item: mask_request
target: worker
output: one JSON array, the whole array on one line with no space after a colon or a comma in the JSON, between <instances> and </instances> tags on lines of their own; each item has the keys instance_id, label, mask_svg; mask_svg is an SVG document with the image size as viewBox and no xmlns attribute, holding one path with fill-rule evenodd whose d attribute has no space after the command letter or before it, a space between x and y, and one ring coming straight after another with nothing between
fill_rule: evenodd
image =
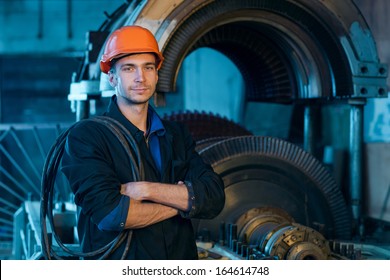
<instances>
[{"instance_id":1,"label":"worker","mask_svg":"<svg viewBox=\"0 0 390 280\"><path fill-rule=\"evenodd\" d=\"M125 259L197 259L196 235L191 218L210 219L216 217L222 210L225 202L224 185L219 175L215 173L210 165L206 164L195 150L195 144L188 129L182 124L161 119L149 102L155 93L159 70L164 59L154 35L147 29L139 26L125 26L116 30L108 37L100 63L101 71L108 75L108 81L115 91L104 115L117 121L124 126L136 141L144 169L144 180L135 180L130 160L119 140L108 128L98 122L88 121L81 121L69 132L62 161L62 170L68 179L73 192L76 205L80 208L77 227L82 251L86 253L101 249L113 240L124 230L132 229L132 238ZM119 248L110 253L109 259L121 259L127 242L123 242ZM94 258L102 257L98 253Z\"/></svg>"}]
</instances>

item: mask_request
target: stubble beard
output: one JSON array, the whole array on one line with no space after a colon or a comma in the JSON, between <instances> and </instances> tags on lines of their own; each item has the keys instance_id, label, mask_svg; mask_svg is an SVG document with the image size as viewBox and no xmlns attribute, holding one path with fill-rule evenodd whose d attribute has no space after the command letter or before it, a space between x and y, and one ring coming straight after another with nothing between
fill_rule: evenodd
<instances>
[{"instance_id":1,"label":"stubble beard","mask_svg":"<svg viewBox=\"0 0 390 280\"><path fill-rule=\"evenodd\" d=\"M125 95L120 95L121 99L128 105L140 105L147 104L149 101L153 96L153 94L140 94L142 95L132 93L132 90L130 89L129 88Z\"/></svg>"}]
</instances>

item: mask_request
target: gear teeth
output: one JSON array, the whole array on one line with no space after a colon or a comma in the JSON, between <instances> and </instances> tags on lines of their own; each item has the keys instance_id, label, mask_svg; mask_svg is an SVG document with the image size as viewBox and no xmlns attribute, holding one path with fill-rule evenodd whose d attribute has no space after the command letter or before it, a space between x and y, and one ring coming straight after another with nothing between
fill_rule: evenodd
<instances>
[{"instance_id":1,"label":"gear teeth","mask_svg":"<svg viewBox=\"0 0 390 280\"><path fill-rule=\"evenodd\" d=\"M220 137L232 137L244 135L253 135L250 131L238 124L228 119L217 114L195 111L185 111L173 112L169 115L165 114L162 119L183 123L187 126L191 133L194 139L197 143L206 139Z\"/></svg>"},{"instance_id":2,"label":"gear teeth","mask_svg":"<svg viewBox=\"0 0 390 280\"><path fill-rule=\"evenodd\" d=\"M297 146L284 140L272 137L254 136L240 136L216 141L200 150L198 150L204 161L215 167L227 161L237 160L246 155L257 156L264 162L268 162L263 158L271 158L279 161L284 164L279 166L291 165L292 169L297 169L305 175L319 190L329 207L323 211L330 211L333 225L326 225L333 229L335 237L348 240L351 236L351 218L344 198L333 177L323 164L313 156ZM291 185L298 188L302 186L297 186L292 183ZM298 204L297 207L302 207Z\"/></svg>"}]
</instances>

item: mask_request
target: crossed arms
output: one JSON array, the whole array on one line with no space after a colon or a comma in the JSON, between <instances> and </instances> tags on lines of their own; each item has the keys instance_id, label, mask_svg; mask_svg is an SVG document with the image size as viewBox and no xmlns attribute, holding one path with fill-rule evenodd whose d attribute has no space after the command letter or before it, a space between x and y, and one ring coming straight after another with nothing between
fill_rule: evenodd
<instances>
[{"instance_id":1,"label":"crossed arms","mask_svg":"<svg viewBox=\"0 0 390 280\"><path fill-rule=\"evenodd\" d=\"M150 225L159 222L177 215L179 210L186 211L189 207L189 196L187 188L183 182L178 182L178 184L168 184L140 181L142 182L131 182L121 185L121 194L125 195L130 197L130 203L125 227L134 229L138 228L142 228Z\"/></svg>"}]
</instances>

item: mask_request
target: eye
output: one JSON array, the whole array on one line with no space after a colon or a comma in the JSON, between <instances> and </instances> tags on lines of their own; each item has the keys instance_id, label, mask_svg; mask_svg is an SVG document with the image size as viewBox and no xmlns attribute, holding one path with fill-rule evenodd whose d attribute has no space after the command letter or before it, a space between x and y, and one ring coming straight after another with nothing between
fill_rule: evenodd
<instances>
[{"instance_id":1,"label":"eye","mask_svg":"<svg viewBox=\"0 0 390 280\"><path fill-rule=\"evenodd\" d=\"M154 71L156 67L154 66L156 65L147 65L145 68L146 71Z\"/></svg>"},{"instance_id":2,"label":"eye","mask_svg":"<svg viewBox=\"0 0 390 280\"><path fill-rule=\"evenodd\" d=\"M122 66L122 71L127 72L134 72L135 71L135 67L131 66L124 66L123 68Z\"/></svg>"}]
</instances>

